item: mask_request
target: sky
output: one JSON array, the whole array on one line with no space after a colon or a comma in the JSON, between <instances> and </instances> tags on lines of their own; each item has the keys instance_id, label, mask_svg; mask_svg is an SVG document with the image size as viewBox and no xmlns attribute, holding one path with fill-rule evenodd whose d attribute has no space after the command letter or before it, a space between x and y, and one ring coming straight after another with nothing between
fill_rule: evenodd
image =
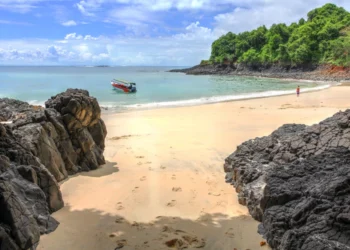
<instances>
[{"instance_id":1,"label":"sky","mask_svg":"<svg viewBox=\"0 0 350 250\"><path fill-rule=\"evenodd\" d=\"M198 64L202 59L208 59L210 55L211 45L214 40L230 31L236 33L254 29L262 25L270 26L275 23L283 22L289 24L297 21L302 17L306 18L308 12L329 2L336 4L350 11L350 0L219 0L0 0L0 65L107 65L130 66L190 66Z\"/></svg>"}]
</instances>

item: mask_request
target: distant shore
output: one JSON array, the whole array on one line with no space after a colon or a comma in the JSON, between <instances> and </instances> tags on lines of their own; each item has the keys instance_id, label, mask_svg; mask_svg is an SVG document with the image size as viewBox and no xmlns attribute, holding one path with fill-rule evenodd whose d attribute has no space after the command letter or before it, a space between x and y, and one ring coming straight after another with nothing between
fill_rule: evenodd
<instances>
[{"instance_id":1,"label":"distant shore","mask_svg":"<svg viewBox=\"0 0 350 250\"><path fill-rule=\"evenodd\" d=\"M197 65L193 67L189 68L181 69L174 69L169 72L174 72L183 73L191 75L226 75L249 76L272 78L286 78L298 80L327 81L337 82L346 81L350 81L350 68L339 67L335 66L321 66L313 65L305 67L296 67L294 68L277 65L267 67L267 66L248 67L248 66L240 64L209 64L205 65Z\"/></svg>"}]
</instances>

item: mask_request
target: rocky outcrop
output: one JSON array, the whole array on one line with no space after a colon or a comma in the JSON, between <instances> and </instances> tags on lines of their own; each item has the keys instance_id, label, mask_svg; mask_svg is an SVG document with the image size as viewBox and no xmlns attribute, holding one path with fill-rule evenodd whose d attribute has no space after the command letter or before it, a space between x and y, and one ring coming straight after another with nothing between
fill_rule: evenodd
<instances>
[{"instance_id":1,"label":"rocky outcrop","mask_svg":"<svg viewBox=\"0 0 350 250\"><path fill-rule=\"evenodd\" d=\"M336 250L350 249L350 235L349 231L350 213L350 110L336 114L332 117L316 125L310 126L292 124L283 126L268 136L248 141L237 147L237 150L226 159L224 167L226 173L226 181L233 184L238 194L240 203L247 206L251 215L257 220L262 222L261 231L273 249L294 250L298 249L309 250L319 249Z\"/></svg>"},{"instance_id":2,"label":"rocky outcrop","mask_svg":"<svg viewBox=\"0 0 350 250\"><path fill-rule=\"evenodd\" d=\"M81 169L85 171L96 169L100 165L104 164L105 162L103 155L104 145L104 141L106 134L106 128L104 122L100 118L101 114L101 110L97 101L95 98L89 96L89 92L82 90L78 90L70 89L65 92L53 97L45 103L46 107L53 109L59 112L73 146L75 154L70 155L70 158L66 151L64 153L70 161L74 163L74 159ZM71 169L73 172L77 169ZM64 150L65 146L61 148ZM73 152L70 149L69 152Z\"/></svg>"},{"instance_id":3,"label":"rocky outcrop","mask_svg":"<svg viewBox=\"0 0 350 250\"><path fill-rule=\"evenodd\" d=\"M97 100L89 95L86 90L68 89L67 91L52 98L46 102L46 108L36 106L32 106L27 103L10 99L0 99L0 121L7 121L12 120L12 124L0 124L0 249L35 249L41 234L49 233L56 229L59 223L49 215L53 212L59 210L64 204L58 182L77 172L92 170L105 163L103 155L106 127L100 117L101 113Z\"/></svg>"},{"instance_id":4,"label":"rocky outcrop","mask_svg":"<svg viewBox=\"0 0 350 250\"><path fill-rule=\"evenodd\" d=\"M350 80L350 68L325 65L304 65L296 67L293 67L289 65L256 65L254 66L237 63L233 64L227 63L229 64L213 64L199 65L185 69L174 69L169 72L179 72L194 75L227 75L250 76L274 78L283 78L302 79L320 81L346 81Z\"/></svg>"}]
</instances>

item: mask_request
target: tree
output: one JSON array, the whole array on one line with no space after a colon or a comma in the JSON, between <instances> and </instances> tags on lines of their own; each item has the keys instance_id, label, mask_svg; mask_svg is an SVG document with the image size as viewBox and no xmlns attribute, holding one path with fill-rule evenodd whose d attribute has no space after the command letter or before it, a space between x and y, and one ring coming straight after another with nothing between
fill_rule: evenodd
<instances>
[{"instance_id":1,"label":"tree","mask_svg":"<svg viewBox=\"0 0 350 250\"><path fill-rule=\"evenodd\" d=\"M345 66L349 64L350 13L344 9L333 4L327 4L319 8L310 11L307 16L307 20L301 18L297 23L293 23L289 26L283 23L277 24L273 24L268 30L264 25L258 28L249 32L248 31L237 34L230 32L213 42L210 61L218 63L228 62L238 62L250 64L270 64L279 63L297 65L302 65L310 63L326 63Z\"/></svg>"},{"instance_id":2,"label":"tree","mask_svg":"<svg viewBox=\"0 0 350 250\"><path fill-rule=\"evenodd\" d=\"M259 53L254 49L250 49L244 53L240 59L240 62L242 62L252 66L256 65L260 63Z\"/></svg>"}]
</instances>

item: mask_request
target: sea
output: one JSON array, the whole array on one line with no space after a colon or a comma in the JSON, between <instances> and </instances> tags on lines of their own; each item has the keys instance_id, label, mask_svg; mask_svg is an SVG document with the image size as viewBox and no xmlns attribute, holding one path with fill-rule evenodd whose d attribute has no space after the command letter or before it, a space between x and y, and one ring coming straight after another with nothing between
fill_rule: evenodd
<instances>
[{"instance_id":1,"label":"sea","mask_svg":"<svg viewBox=\"0 0 350 250\"><path fill-rule=\"evenodd\" d=\"M52 66L1 66L0 71L0 98L5 97L18 99L34 105L43 105L51 97L70 88L78 88L88 90L91 96L96 97L100 105L106 110L118 111L122 112L132 110L182 106L187 106L263 97L283 95L295 93L296 86L300 85L301 93L330 87L330 83L291 80L236 76L196 75L187 75L183 73L177 73L167 72L171 69L177 69L185 67L78 67ZM135 82L137 87L137 93L126 94L115 90L110 83L112 79L120 79Z\"/></svg>"}]
</instances>

